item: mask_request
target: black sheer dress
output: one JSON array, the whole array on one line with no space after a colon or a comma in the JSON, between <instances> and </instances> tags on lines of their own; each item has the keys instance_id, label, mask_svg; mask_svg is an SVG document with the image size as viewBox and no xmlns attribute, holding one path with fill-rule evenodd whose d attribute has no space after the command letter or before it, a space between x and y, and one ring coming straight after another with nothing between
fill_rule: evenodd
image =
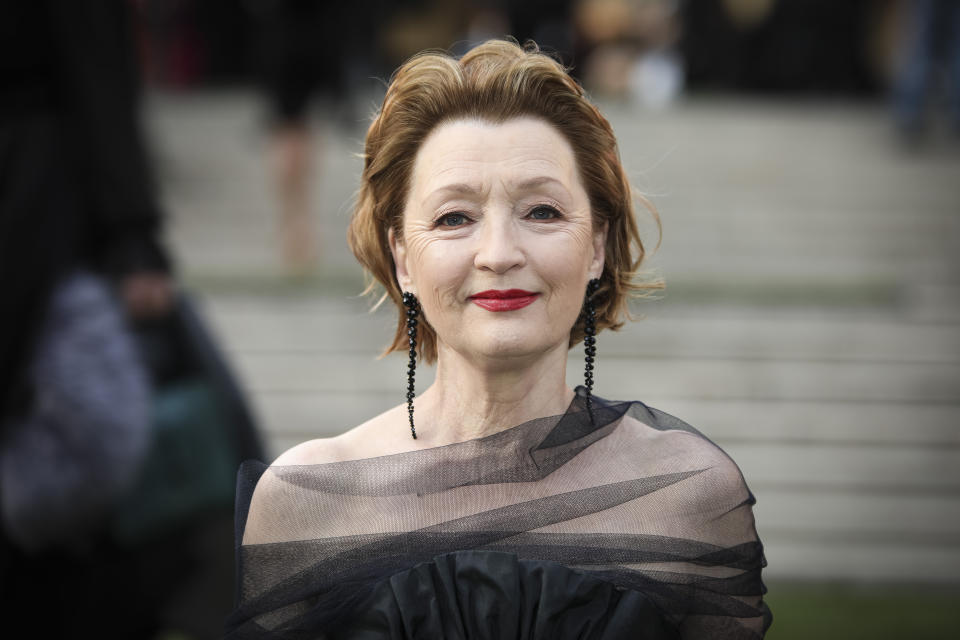
<instances>
[{"instance_id":1,"label":"black sheer dress","mask_svg":"<svg viewBox=\"0 0 960 640\"><path fill-rule=\"evenodd\" d=\"M248 462L240 471L237 506L238 606L227 621L227 638L309 638L566 639L761 638L771 621L760 573L765 561L752 516L753 498L737 466L724 452L689 425L639 402L610 402L595 398L590 412L580 389L565 414L531 421L481 439L413 452L330 464L277 467ZM254 517L248 518L251 501L255 501Z\"/></svg>"}]
</instances>

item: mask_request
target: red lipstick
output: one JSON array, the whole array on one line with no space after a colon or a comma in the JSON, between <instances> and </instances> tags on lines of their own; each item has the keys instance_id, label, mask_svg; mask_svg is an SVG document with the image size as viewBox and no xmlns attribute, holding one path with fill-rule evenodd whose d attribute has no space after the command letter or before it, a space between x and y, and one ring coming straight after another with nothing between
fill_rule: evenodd
<instances>
[{"instance_id":1,"label":"red lipstick","mask_svg":"<svg viewBox=\"0 0 960 640\"><path fill-rule=\"evenodd\" d=\"M498 312L516 310L527 306L533 302L537 298L539 294L519 289L510 289L508 290L488 290L472 295L469 299L479 306L489 311Z\"/></svg>"}]
</instances>

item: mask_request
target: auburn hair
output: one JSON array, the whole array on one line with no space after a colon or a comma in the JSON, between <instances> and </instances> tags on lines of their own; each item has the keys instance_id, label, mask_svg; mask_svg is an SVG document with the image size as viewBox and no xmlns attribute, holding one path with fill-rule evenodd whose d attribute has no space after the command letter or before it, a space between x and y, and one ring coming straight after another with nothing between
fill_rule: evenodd
<instances>
[{"instance_id":1,"label":"auburn hair","mask_svg":"<svg viewBox=\"0 0 960 640\"><path fill-rule=\"evenodd\" d=\"M416 154L429 133L441 123L458 119L477 119L497 123L524 116L538 117L552 125L571 145L585 191L588 195L595 229L607 223L604 267L594 299L597 329L618 329L629 316L629 297L664 286L659 281L637 282L637 273L646 253L634 218L634 199L640 200L659 224L658 212L641 196L634 195L621 164L618 147L611 126L560 63L543 52L532 42L522 46L511 40L490 40L476 47L458 59L446 53L429 51L413 56L393 74L381 107L367 130L360 190L348 230L348 245L369 276L365 293L375 292L378 282L385 291L378 304L389 297L398 309L397 328L393 341L383 353L408 350L406 317L388 238L390 228L402 240L403 216ZM426 318L421 317L418 345L420 358L429 363L437 359L436 335ZM583 317L571 329L570 346L583 339Z\"/></svg>"}]
</instances>

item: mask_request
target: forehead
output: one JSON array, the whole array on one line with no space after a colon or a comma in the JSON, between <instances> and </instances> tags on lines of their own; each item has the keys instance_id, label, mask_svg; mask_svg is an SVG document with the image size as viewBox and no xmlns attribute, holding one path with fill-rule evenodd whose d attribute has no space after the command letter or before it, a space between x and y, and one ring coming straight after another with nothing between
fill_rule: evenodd
<instances>
[{"instance_id":1,"label":"forehead","mask_svg":"<svg viewBox=\"0 0 960 640\"><path fill-rule=\"evenodd\" d=\"M459 181L486 183L494 179L521 182L534 178L550 177L573 186L579 185L579 177L573 150L566 138L546 121L531 117L521 117L498 123L473 119L463 119L446 122L436 127L425 139L416 156L411 178L413 191L418 192Z\"/></svg>"}]
</instances>

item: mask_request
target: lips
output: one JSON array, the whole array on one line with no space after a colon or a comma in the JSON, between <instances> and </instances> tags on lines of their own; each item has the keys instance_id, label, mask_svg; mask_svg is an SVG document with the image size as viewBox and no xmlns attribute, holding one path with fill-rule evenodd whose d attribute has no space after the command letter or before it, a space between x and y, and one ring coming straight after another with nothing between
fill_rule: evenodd
<instances>
[{"instance_id":1,"label":"lips","mask_svg":"<svg viewBox=\"0 0 960 640\"><path fill-rule=\"evenodd\" d=\"M535 301L539 294L525 290L515 289L510 289L506 290L488 290L472 295L469 299L474 303L487 310L495 312L500 312L516 310L527 306Z\"/></svg>"}]
</instances>

